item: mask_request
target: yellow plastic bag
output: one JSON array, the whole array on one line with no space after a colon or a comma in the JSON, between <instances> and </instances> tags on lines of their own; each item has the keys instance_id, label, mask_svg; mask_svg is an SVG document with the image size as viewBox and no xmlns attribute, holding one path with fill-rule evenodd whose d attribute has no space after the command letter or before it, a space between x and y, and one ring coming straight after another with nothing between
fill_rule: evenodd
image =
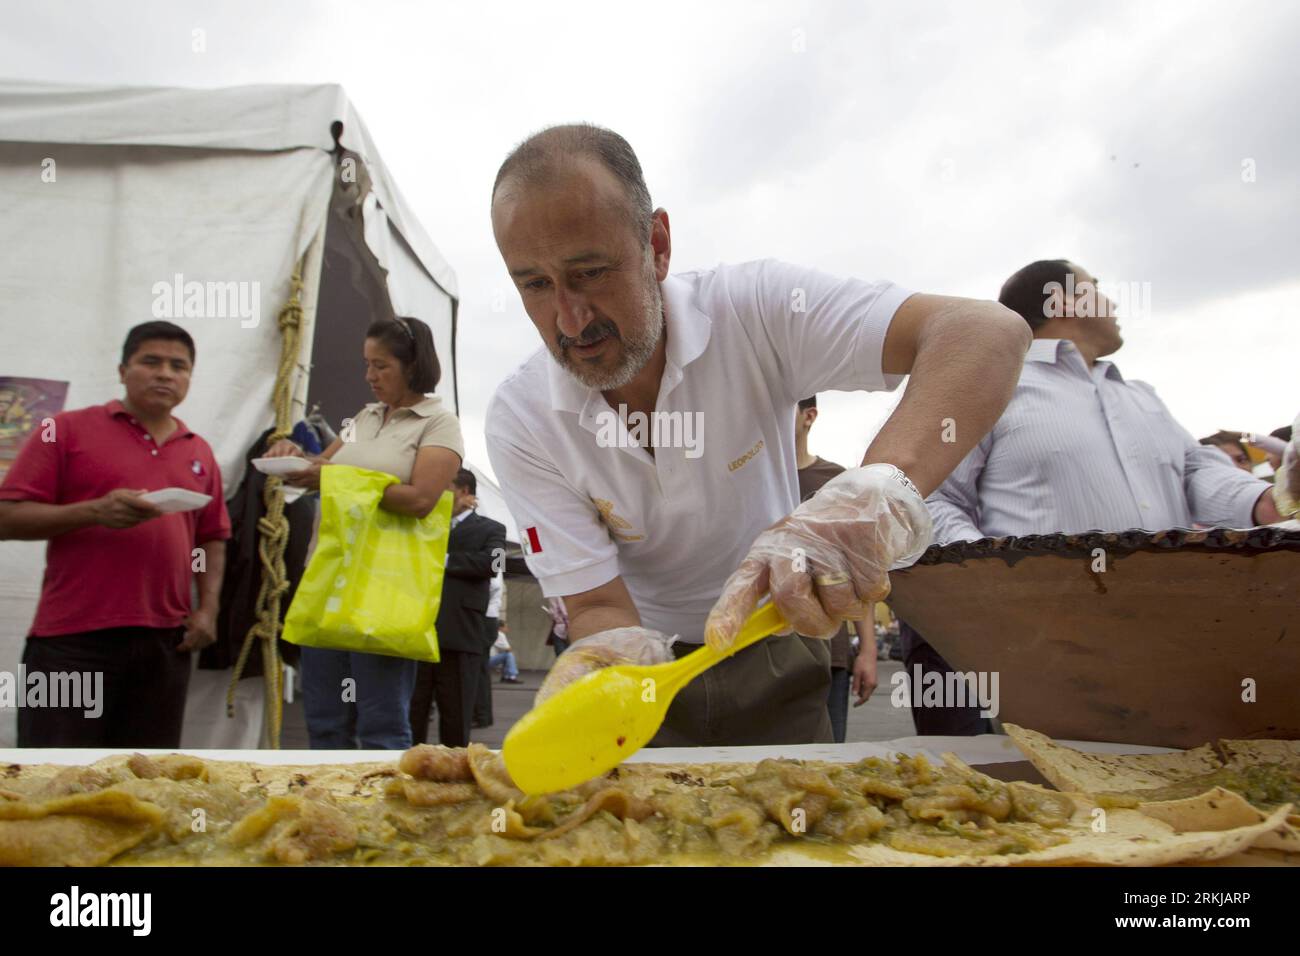
<instances>
[{"instance_id":1,"label":"yellow plastic bag","mask_svg":"<svg viewBox=\"0 0 1300 956\"><path fill-rule=\"evenodd\" d=\"M321 468L321 512L316 547L286 616L283 639L299 645L394 656L432 662L440 661L435 624L441 598L453 497L446 491L432 512L422 519L395 514L378 506L385 489L399 480L389 474L343 465L331 465Z\"/></svg>"}]
</instances>

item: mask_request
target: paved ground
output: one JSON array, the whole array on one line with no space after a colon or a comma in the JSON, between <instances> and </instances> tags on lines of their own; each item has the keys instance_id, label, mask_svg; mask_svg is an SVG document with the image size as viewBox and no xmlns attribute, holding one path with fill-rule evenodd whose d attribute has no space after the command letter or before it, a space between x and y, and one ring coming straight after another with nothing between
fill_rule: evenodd
<instances>
[{"instance_id":1,"label":"paved ground","mask_svg":"<svg viewBox=\"0 0 1300 956\"><path fill-rule=\"evenodd\" d=\"M896 708L890 702L891 676L902 669L901 662L881 661L878 670L879 684L871 699L861 707L850 707L846 738L848 742L886 740L915 734L908 707ZM535 693L545 675L543 671L524 671L522 684L504 684L494 677L493 690L494 724L489 728L473 730L472 739L493 748L499 747L511 725L530 708ZM282 745L283 749L307 749L308 745L301 702L298 698L294 703L285 707ZM431 742L437 742L436 714L433 720Z\"/></svg>"}]
</instances>

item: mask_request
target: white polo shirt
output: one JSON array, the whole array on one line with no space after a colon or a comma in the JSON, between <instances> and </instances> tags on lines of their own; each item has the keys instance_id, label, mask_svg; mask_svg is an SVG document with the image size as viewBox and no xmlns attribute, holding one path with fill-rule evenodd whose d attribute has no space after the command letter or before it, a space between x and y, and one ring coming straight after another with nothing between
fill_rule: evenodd
<instances>
[{"instance_id":1,"label":"white polo shirt","mask_svg":"<svg viewBox=\"0 0 1300 956\"><path fill-rule=\"evenodd\" d=\"M672 443L656 446L653 456L632 441L626 425L598 391L578 383L542 347L499 386L487 410L486 439L491 463L522 536L527 564L549 598L584 592L622 576L646 626L695 644L702 641L705 621L726 580L744 558L756 536L799 504L793 413L798 401L824 390L890 390L903 378L882 373L883 340L895 311L911 293L891 283L843 279L770 259L669 276L661 285L666 322L666 361L653 424Z\"/></svg>"}]
</instances>

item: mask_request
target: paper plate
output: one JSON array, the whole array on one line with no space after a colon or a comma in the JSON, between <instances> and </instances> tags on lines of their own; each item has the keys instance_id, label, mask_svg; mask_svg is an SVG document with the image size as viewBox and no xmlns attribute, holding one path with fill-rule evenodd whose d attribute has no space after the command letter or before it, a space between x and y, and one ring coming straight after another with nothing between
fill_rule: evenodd
<instances>
[{"instance_id":1,"label":"paper plate","mask_svg":"<svg viewBox=\"0 0 1300 956\"><path fill-rule=\"evenodd\" d=\"M175 513L196 510L205 506L211 501L211 496L176 487L170 487L143 494L140 498L157 506L165 513Z\"/></svg>"},{"instance_id":2,"label":"paper plate","mask_svg":"<svg viewBox=\"0 0 1300 956\"><path fill-rule=\"evenodd\" d=\"M266 457L253 459L250 463L260 472L271 475L284 475L305 470L310 467L312 463L306 459L296 456L288 456L284 457Z\"/></svg>"}]
</instances>

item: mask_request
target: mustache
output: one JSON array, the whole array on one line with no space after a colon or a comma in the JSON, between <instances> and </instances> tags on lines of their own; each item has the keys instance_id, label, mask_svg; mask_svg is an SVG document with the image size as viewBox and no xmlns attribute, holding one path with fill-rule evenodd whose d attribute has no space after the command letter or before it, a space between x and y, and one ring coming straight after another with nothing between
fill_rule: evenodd
<instances>
[{"instance_id":1,"label":"mustache","mask_svg":"<svg viewBox=\"0 0 1300 956\"><path fill-rule=\"evenodd\" d=\"M577 337L566 336L561 333L557 334L557 344L562 352L574 345L588 345L606 337L621 338L617 327L610 319L598 318L589 323Z\"/></svg>"}]
</instances>

